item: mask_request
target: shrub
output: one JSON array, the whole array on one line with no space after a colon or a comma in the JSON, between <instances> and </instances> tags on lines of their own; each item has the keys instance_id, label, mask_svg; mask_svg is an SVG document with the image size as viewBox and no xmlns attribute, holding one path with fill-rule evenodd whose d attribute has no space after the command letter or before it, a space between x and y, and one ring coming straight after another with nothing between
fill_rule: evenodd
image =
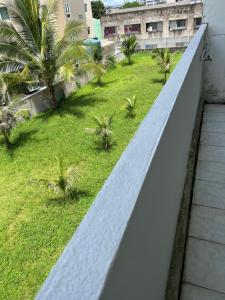
<instances>
[{"instance_id":1,"label":"shrub","mask_svg":"<svg viewBox=\"0 0 225 300\"><path fill-rule=\"evenodd\" d=\"M102 146L105 150L107 150L111 148L113 143L112 142L112 132L111 128L113 117L114 116L106 117L96 117L96 116L92 118L94 119L96 126L96 128L86 128L86 131L89 133L94 134L100 138Z\"/></svg>"},{"instance_id":2,"label":"shrub","mask_svg":"<svg viewBox=\"0 0 225 300\"><path fill-rule=\"evenodd\" d=\"M14 117L14 112L8 107L6 106L4 106L0 108L0 132L3 136L4 137L4 141L7 147L11 144L10 137L12 128L13 128L16 122L15 115Z\"/></svg>"},{"instance_id":3,"label":"shrub","mask_svg":"<svg viewBox=\"0 0 225 300\"><path fill-rule=\"evenodd\" d=\"M79 176L79 174L77 166L73 165L68 168L66 172L63 167L63 162L61 158L62 157L56 157L56 159L58 167L58 177L56 180L52 181L45 179L40 179L36 181L41 185L46 187L51 190L57 195L61 197L65 200L66 199L70 199L74 198L77 192L77 184Z\"/></svg>"},{"instance_id":4,"label":"shrub","mask_svg":"<svg viewBox=\"0 0 225 300\"><path fill-rule=\"evenodd\" d=\"M136 96L131 97L133 98L126 98L126 102L125 103L122 107L122 109L126 111L127 112L127 116L131 117L129 118L134 118L136 115L135 109L136 107Z\"/></svg>"}]
</instances>

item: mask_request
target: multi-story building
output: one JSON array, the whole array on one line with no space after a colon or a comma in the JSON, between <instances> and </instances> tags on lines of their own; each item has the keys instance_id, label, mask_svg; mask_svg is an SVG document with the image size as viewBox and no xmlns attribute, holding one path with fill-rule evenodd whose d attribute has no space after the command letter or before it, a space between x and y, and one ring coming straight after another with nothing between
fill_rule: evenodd
<instances>
[{"instance_id":1,"label":"multi-story building","mask_svg":"<svg viewBox=\"0 0 225 300\"><path fill-rule=\"evenodd\" d=\"M110 10L107 15L101 17L101 21L103 33L106 38L111 40L120 41L123 35L133 34L137 37L139 48L149 49L163 47L186 47L192 37L201 24L202 23L203 5L201 1L190 1L183 1L160 4L126 9Z\"/></svg>"},{"instance_id":2,"label":"multi-story building","mask_svg":"<svg viewBox=\"0 0 225 300\"><path fill-rule=\"evenodd\" d=\"M138 0L138 2L144 5L154 5L166 3L174 3L182 1L186 1L184 0ZM192 2L196 2L199 0L192 0Z\"/></svg>"}]
</instances>

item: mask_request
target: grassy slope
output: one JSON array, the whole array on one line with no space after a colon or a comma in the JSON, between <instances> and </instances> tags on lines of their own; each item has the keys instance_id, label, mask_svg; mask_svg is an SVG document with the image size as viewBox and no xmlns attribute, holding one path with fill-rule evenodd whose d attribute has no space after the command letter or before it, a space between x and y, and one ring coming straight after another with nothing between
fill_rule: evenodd
<instances>
[{"instance_id":1,"label":"grassy slope","mask_svg":"<svg viewBox=\"0 0 225 300\"><path fill-rule=\"evenodd\" d=\"M19 299L32 299L78 225L104 182L142 120L151 106L162 87L159 79L163 77L154 66L155 64L149 55L139 53L135 58L135 63L131 66L119 66L104 76L105 87L99 88L91 83L69 97L58 112L53 114L46 113L20 125L13 133L13 139L15 143L8 153L1 146L0 151L0 256L0 299L14 300ZM55 160L56 154L61 154L64 158L65 168L74 163L79 165L81 176L79 184L80 194L78 200L65 203L54 198L50 192L28 183L31 178L43 178L54 179L57 173L57 166ZM107 153L96 148L94 143L95 137L87 134L84 129L93 125L91 115L109 115L115 114L113 127L114 139L117 144L111 152ZM137 117L132 120L125 117L125 113L120 109L125 97L137 95ZM175 54L175 62L179 59L180 55Z\"/></svg>"}]
</instances>

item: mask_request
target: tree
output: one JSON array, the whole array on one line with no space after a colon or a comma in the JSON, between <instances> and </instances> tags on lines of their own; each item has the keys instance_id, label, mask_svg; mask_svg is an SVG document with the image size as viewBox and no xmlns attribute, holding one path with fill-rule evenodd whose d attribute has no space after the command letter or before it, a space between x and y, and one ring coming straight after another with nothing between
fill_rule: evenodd
<instances>
[{"instance_id":1,"label":"tree","mask_svg":"<svg viewBox=\"0 0 225 300\"><path fill-rule=\"evenodd\" d=\"M14 126L16 122L15 118L14 113L10 108L6 106L2 106L1 108L0 106L0 133L3 135L5 144L7 148L10 144L11 145L10 137L12 129Z\"/></svg>"},{"instance_id":2,"label":"tree","mask_svg":"<svg viewBox=\"0 0 225 300\"><path fill-rule=\"evenodd\" d=\"M144 6L144 5L136 1L132 2L127 2L120 8L128 8L139 7Z\"/></svg>"},{"instance_id":3,"label":"tree","mask_svg":"<svg viewBox=\"0 0 225 300\"><path fill-rule=\"evenodd\" d=\"M91 60L90 60L81 68L87 72L93 72L97 79L97 83L99 86L103 86L102 77L106 72L105 65L103 61L103 57L102 48L99 46L93 46L91 50Z\"/></svg>"},{"instance_id":4,"label":"tree","mask_svg":"<svg viewBox=\"0 0 225 300\"><path fill-rule=\"evenodd\" d=\"M63 167L63 163L62 158L58 156L56 159L58 167L58 176L56 180L52 181L45 179L33 180L36 182L46 187L51 190L57 195L61 197L65 200L74 198L77 192L77 184L79 177L79 175L78 168L74 165L71 166L65 171Z\"/></svg>"},{"instance_id":5,"label":"tree","mask_svg":"<svg viewBox=\"0 0 225 300\"><path fill-rule=\"evenodd\" d=\"M167 81L167 75L170 73L173 63L170 49L166 48L162 49L156 49L154 52L154 56L157 60L158 66L159 66L161 71L164 75L164 85Z\"/></svg>"},{"instance_id":6,"label":"tree","mask_svg":"<svg viewBox=\"0 0 225 300\"><path fill-rule=\"evenodd\" d=\"M97 78L97 82L99 86L102 86L103 82L102 81L102 77L106 72L105 67L103 61L103 57L102 48L100 47L94 47L93 50L93 63L94 61L93 67L93 71Z\"/></svg>"},{"instance_id":7,"label":"tree","mask_svg":"<svg viewBox=\"0 0 225 300\"><path fill-rule=\"evenodd\" d=\"M101 140L102 146L105 150L108 150L112 145L112 139L111 141L112 132L111 128L112 124L113 116L107 117L106 116L102 117L96 117L96 116L92 118L94 119L96 126L96 128L86 128L86 132L97 135Z\"/></svg>"},{"instance_id":8,"label":"tree","mask_svg":"<svg viewBox=\"0 0 225 300\"><path fill-rule=\"evenodd\" d=\"M133 98L126 98L126 102L125 103L122 107L122 109L126 111L127 112L127 116L131 118L134 118L136 115L136 110L135 112L136 104L136 96L131 97Z\"/></svg>"},{"instance_id":9,"label":"tree","mask_svg":"<svg viewBox=\"0 0 225 300\"><path fill-rule=\"evenodd\" d=\"M131 56L134 54L136 46L137 46L137 41L135 36L129 35L128 36L124 36L121 46L121 49L124 54L128 59L128 63L130 66L132 62L131 60Z\"/></svg>"},{"instance_id":10,"label":"tree","mask_svg":"<svg viewBox=\"0 0 225 300\"><path fill-rule=\"evenodd\" d=\"M74 21L68 22L62 37L58 37L57 32L56 16L57 4L57 0L49 0L47 5L40 5L38 0L13 0L12 3L7 4L7 8L11 17L14 21L15 26L10 22L4 21L0 21L0 72L20 72L27 67L33 79L40 82L41 85L47 86L51 99L51 105L54 110L57 106L57 101L54 86L55 81L59 79L69 80L74 76L75 62L79 60L85 59L87 55L85 47L79 38L84 27L81 22Z\"/></svg>"},{"instance_id":11,"label":"tree","mask_svg":"<svg viewBox=\"0 0 225 300\"><path fill-rule=\"evenodd\" d=\"M100 19L102 15L104 15L106 11L105 7L102 1L98 0L94 1L91 2L91 3L93 18L98 19Z\"/></svg>"}]
</instances>

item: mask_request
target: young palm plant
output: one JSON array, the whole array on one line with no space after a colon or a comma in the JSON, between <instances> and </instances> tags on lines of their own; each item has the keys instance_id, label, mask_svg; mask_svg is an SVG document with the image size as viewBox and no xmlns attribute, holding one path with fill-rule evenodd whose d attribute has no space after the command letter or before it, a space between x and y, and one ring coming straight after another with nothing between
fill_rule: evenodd
<instances>
[{"instance_id":1,"label":"young palm plant","mask_svg":"<svg viewBox=\"0 0 225 300\"><path fill-rule=\"evenodd\" d=\"M7 147L11 145L10 137L11 133L12 130L15 125L16 121L14 114L14 112L7 106L4 106L0 107L0 133L3 135L5 144L6 146Z\"/></svg>"},{"instance_id":2,"label":"young palm plant","mask_svg":"<svg viewBox=\"0 0 225 300\"><path fill-rule=\"evenodd\" d=\"M135 36L130 35L128 36L124 36L121 46L121 49L124 54L127 58L128 59L128 63L130 66L132 62L131 57L134 53L137 45L137 41Z\"/></svg>"},{"instance_id":3,"label":"young palm plant","mask_svg":"<svg viewBox=\"0 0 225 300\"><path fill-rule=\"evenodd\" d=\"M77 167L73 165L68 168L66 172L63 167L63 162L61 157L56 157L58 168L58 177L55 181L50 181L46 179L40 179L36 181L41 185L43 185L54 192L54 193L60 197L65 200L68 199L72 199L75 195L77 192L77 184L79 176L78 168Z\"/></svg>"},{"instance_id":4,"label":"young palm plant","mask_svg":"<svg viewBox=\"0 0 225 300\"><path fill-rule=\"evenodd\" d=\"M106 116L102 117L96 117L96 116L92 118L94 119L96 126L96 128L86 128L86 132L93 134L94 134L100 138L102 146L105 150L109 150L112 146L113 145L112 140L112 130L111 128L112 124L113 116L107 117Z\"/></svg>"},{"instance_id":5,"label":"young palm plant","mask_svg":"<svg viewBox=\"0 0 225 300\"><path fill-rule=\"evenodd\" d=\"M39 81L41 85L47 86L51 99L51 105L54 110L57 106L57 101L54 86L55 81L59 79L69 80L74 76L75 68L75 63L77 60L84 61L87 57L87 53L83 44L80 40L80 35L84 27L81 22L74 21L68 22L62 37L57 36L56 12L57 8L57 0L49 0L48 4L40 6L40 0L12 0L7 6L10 16L14 21L13 23L6 21L0 21L0 72L19 72L27 67L32 75L33 79Z\"/></svg>"},{"instance_id":6,"label":"young palm plant","mask_svg":"<svg viewBox=\"0 0 225 300\"><path fill-rule=\"evenodd\" d=\"M101 47L96 46L93 46L92 50L91 48L91 58L83 67L83 69L87 72L92 72L95 76L97 79L97 84L98 86L102 86L103 84L102 77L106 72L105 66L103 60L103 55Z\"/></svg>"},{"instance_id":7,"label":"young palm plant","mask_svg":"<svg viewBox=\"0 0 225 300\"><path fill-rule=\"evenodd\" d=\"M167 75L170 73L173 63L170 49L166 48L162 49L157 49L154 53L161 71L164 75L164 85L167 81Z\"/></svg>"},{"instance_id":8,"label":"young palm plant","mask_svg":"<svg viewBox=\"0 0 225 300\"><path fill-rule=\"evenodd\" d=\"M126 111L127 112L127 116L131 117L129 118L134 118L136 115L136 110L135 112L136 106L136 96L131 97L133 98L126 98L126 102L125 103L122 107L122 109Z\"/></svg>"}]
</instances>

